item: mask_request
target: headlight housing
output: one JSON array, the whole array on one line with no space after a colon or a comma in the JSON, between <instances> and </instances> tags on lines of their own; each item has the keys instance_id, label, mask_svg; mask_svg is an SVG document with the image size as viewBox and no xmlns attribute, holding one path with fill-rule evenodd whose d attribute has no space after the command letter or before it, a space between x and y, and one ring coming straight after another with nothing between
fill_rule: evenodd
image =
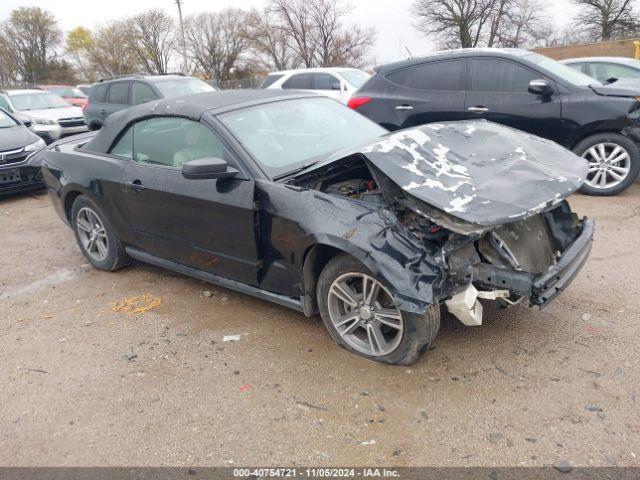
<instances>
[{"instance_id":1,"label":"headlight housing","mask_svg":"<svg viewBox=\"0 0 640 480\"><path fill-rule=\"evenodd\" d=\"M46 143L43 139L39 138L36 142L30 144L24 147L24 151L27 152L36 152L46 147Z\"/></svg>"},{"instance_id":2,"label":"headlight housing","mask_svg":"<svg viewBox=\"0 0 640 480\"><path fill-rule=\"evenodd\" d=\"M54 125L57 123L53 120L40 118L32 118L32 123L38 125Z\"/></svg>"}]
</instances>

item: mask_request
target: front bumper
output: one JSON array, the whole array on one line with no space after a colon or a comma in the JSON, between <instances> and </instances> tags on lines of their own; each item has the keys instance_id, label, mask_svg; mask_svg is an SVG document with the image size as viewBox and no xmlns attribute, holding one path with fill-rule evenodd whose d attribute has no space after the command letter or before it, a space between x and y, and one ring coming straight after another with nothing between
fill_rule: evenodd
<instances>
[{"instance_id":1,"label":"front bumper","mask_svg":"<svg viewBox=\"0 0 640 480\"><path fill-rule=\"evenodd\" d=\"M13 171L17 170L19 173L19 178L9 183L0 183L0 195L8 194L37 189L44 188L45 186L40 167L28 165L23 165L0 169L0 175L10 170Z\"/></svg>"},{"instance_id":2,"label":"front bumper","mask_svg":"<svg viewBox=\"0 0 640 480\"><path fill-rule=\"evenodd\" d=\"M473 283L485 288L500 289L506 289L515 294L529 297L530 306L544 307L567 288L585 263L591 250L595 228L594 220L585 218L582 222L582 231L572 244L565 250L555 265L546 272L537 276L530 273L512 270L485 263L476 264L473 268Z\"/></svg>"},{"instance_id":3,"label":"front bumper","mask_svg":"<svg viewBox=\"0 0 640 480\"><path fill-rule=\"evenodd\" d=\"M89 130L87 125L83 125L71 127L63 127L57 124L55 125L43 125L32 123L32 131L44 139L47 143L51 143L67 136L74 135L80 133L86 132Z\"/></svg>"}]
</instances>

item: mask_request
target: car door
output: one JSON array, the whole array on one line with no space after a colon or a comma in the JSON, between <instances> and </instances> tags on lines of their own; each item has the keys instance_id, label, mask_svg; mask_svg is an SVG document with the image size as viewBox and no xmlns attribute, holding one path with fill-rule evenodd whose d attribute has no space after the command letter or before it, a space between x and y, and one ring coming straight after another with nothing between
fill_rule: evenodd
<instances>
[{"instance_id":1,"label":"car door","mask_svg":"<svg viewBox=\"0 0 640 480\"><path fill-rule=\"evenodd\" d=\"M392 123L403 128L439 121L458 120L465 118L464 106L465 96L464 86L465 70L465 63L463 59L452 59L448 60L428 62L396 71L387 75L387 80L396 85L396 89L387 97L392 117Z\"/></svg>"},{"instance_id":2,"label":"car door","mask_svg":"<svg viewBox=\"0 0 640 480\"><path fill-rule=\"evenodd\" d=\"M110 83L107 93L106 100L101 110L103 116L103 120L107 118L111 114L129 107L129 91L131 82L125 81L117 82Z\"/></svg>"},{"instance_id":3,"label":"car door","mask_svg":"<svg viewBox=\"0 0 640 480\"><path fill-rule=\"evenodd\" d=\"M242 171L234 155L226 148L220 137L204 124L178 117L155 117L139 121L131 127L131 140L127 139L128 131L114 148L133 151L132 159L125 168L123 181L125 188L125 201L131 226L135 233L139 248L157 257L252 285L256 285L258 259L255 228L254 195L254 182L241 173L237 178L189 180L182 177L181 168L183 163L200 158L216 157L223 158Z\"/></svg>"},{"instance_id":4,"label":"car door","mask_svg":"<svg viewBox=\"0 0 640 480\"><path fill-rule=\"evenodd\" d=\"M561 109L561 102L555 82L529 67L508 59L480 57L468 59L467 71L468 73L465 106L469 114L469 118L481 118L496 122L546 138L560 142L562 138L560 129ZM528 91L530 80L546 79L555 90L552 94L542 95L533 94Z\"/></svg>"},{"instance_id":5,"label":"car door","mask_svg":"<svg viewBox=\"0 0 640 480\"><path fill-rule=\"evenodd\" d=\"M328 73L315 73L313 76L313 89L319 93L344 103L346 103L345 92L343 87L343 83L340 79L333 75Z\"/></svg>"}]
</instances>

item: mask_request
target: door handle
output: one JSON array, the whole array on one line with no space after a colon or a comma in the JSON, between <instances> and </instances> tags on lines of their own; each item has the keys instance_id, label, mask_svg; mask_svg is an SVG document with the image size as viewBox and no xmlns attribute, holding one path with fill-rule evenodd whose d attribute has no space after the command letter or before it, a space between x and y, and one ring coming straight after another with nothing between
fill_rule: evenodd
<instances>
[{"instance_id":1,"label":"door handle","mask_svg":"<svg viewBox=\"0 0 640 480\"><path fill-rule=\"evenodd\" d=\"M131 182L125 182L125 186L130 189L136 192L139 192L146 189L142 184L140 180L135 180Z\"/></svg>"},{"instance_id":2,"label":"door handle","mask_svg":"<svg viewBox=\"0 0 640 480\"><path fill-rule=\"evenodd\" d=\"M401 111L409 111L414 109L414 107L410 105L399 105L395 107L396 110Z\"/></svg>"},{"instance_id":3,"label":"door handle","mask_svg":"<svg viewBox=\"0 0 640 480\"><path fill-rule=\"evenodd\" d=\"M481 106L477 106L473 107L469 107L467 110L474 113L484 113L489 112L489 108Z\"/></svg>"}]
</instances>

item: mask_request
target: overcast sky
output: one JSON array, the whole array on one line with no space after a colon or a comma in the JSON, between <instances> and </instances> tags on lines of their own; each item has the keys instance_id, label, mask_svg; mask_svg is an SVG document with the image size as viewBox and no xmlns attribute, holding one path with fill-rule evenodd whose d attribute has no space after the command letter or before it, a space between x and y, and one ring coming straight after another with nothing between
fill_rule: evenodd
<instances>
[{"instance_id":1,"label":"overcast sky","mask_svg":"<svg viewBox=\"0 0 640 480\"><path fill-rule=\"evenodd\" d=\"M354 7L350 21L375 27L377 31L377 42L372 52L371 64L388 62L406 56L405 46L415 55L426 53L435 50L436 46L413 28L413 21L410 11L411 0L348 0ZM139 12L149 8L164 8L178 16L174 0L111 0L104 2L65 0L0 0L0 20L6 19L14 8L21 6L39 6L53 12L63 29L67 31L81 25L90 28L96 24ZM205 11L215 11L230 6L242 8L262 7L267 0L183 0L183 13L187 14ZM548 0L552 6L553 20L561 27L570 16L572 9L569 0Z\"/></svg>"}]
</instances>

